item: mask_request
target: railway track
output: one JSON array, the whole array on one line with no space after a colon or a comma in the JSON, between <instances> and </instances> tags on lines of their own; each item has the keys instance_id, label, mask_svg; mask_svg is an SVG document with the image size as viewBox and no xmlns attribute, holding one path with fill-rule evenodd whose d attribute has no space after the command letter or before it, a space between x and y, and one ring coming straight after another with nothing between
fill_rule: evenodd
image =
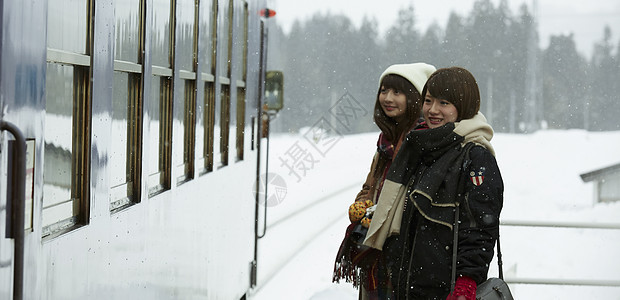
<instances>
[{"instance_id":1,"label":"railway track","mask_svg":"<svg viewBox=\"0 0 620 300\"><path fill-rule=\"evenodd\" d=\"M272 222L268 226L265 237L259 240L258 277L258 284L252 293L257 293L275 277L282 268L293 261L298 253L304 249L307 245L332 226L346 218L346 208L360 189L361 183L354 183L325 195L314 201L310 201L282 217ZM345 228L341 228L343 233Z\"/></svg>"}]
</instances>

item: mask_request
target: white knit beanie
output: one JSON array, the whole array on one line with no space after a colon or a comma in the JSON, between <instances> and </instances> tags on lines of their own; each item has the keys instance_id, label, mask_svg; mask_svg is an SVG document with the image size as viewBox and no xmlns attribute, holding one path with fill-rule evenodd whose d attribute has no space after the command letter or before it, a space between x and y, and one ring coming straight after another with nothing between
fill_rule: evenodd
<instances>
[{"instance_id":1,"label":"white knit beanie","mask_svg":"<svg viewBox=\"0 0 620 300\"><path fill-rule=\"evenodd\" d=\"M396 64L390 66L380 75L379 84L387 74L394 74L402 76L414 85L420 94L422 94L422 91L427 80L430 76L437 69L433 66L425 63L413 63L409 64Z\"/></svg>"}]
</instances>

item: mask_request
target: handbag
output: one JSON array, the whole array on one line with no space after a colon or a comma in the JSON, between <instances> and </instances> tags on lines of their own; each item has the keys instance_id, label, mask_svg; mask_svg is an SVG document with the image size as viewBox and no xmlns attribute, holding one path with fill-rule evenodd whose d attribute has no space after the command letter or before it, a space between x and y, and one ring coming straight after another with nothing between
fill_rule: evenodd
<instances>
[{"instance_id":1,"label":"handbag","mask_svg":"<svg viewBox=\"0 0 620 300\"><path fill-rule=\"evenodd\" d=\"M500 278L489 278L484 282L477 287L476 296L476 300L490 300L495 299L512 300L513 297L506 282Z\"/></svg>"},{"instance_id":2,"label":"handbag","mask_svg":"<svg viewBox=\"0 0 620 300\"><path fill-rule=\"evenodd\" d=\"M510 290L507 284L503 279L502 257L500 247L500 241L498 235L497 244L497 251L499 274L499 278L490 278L477 286L476 295L476 300L514 300ZM458 235L459 213L459 204L457 203L455 210L454 237L453 246L452 278L452 286L451 290L454 290L456 279L456 265L457 257Z\"/></svg>"}]
</instances>

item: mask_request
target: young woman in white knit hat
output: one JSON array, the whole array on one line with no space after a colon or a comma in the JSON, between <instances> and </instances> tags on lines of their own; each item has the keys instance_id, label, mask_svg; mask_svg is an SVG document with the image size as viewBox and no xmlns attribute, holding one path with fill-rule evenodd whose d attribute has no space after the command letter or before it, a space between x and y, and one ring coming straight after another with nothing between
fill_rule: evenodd
<instances>
[{"instance_id":1,"label":"young woman in white knit hat","mask_svg":"<svg viewBox=\"0 0 620 300\"><path fill-rule=\"evenodd\" d=\"M347 230L336 259L333 281L337 282L342 278L360 288L360 299L391 299L392 289L385 263L380 251L360 245L364 236L363 231L368 229L371 219L370 212L377 202L381 191L386 174L407 133L418 125L422 104L422 90L429 76L436 70L434 66L424 63L413 63L411 64L398 64L388 67L380 76L374 111L374 121L381 130L377 144L377 150L372 161L370 171L363 185L354 202L349 209L349 216L351 223Z\"/></svg>"}]
</instances>

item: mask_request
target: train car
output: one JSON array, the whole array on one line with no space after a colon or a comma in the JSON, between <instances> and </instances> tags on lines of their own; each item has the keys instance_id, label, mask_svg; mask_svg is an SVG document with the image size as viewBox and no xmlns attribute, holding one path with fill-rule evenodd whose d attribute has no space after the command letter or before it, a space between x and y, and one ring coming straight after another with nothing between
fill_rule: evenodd
<instances>
[{"instance_id":1,"label":"train car","mask_svg":"<svg viewBox=\"0 0 620 300\"><path fill-rule=\"evenodd\" d=\"M6 0L1 3L0 119L3 131L0 143L2 179L0 183L0 299L245 299L255 282L256 267L257 197L253 191L261 167L260 141L264 68L264 29L269 13L265 13L266 0ZM18 170L22 161L25 166L22 180Z\"/></svg>"}]
</instances>

